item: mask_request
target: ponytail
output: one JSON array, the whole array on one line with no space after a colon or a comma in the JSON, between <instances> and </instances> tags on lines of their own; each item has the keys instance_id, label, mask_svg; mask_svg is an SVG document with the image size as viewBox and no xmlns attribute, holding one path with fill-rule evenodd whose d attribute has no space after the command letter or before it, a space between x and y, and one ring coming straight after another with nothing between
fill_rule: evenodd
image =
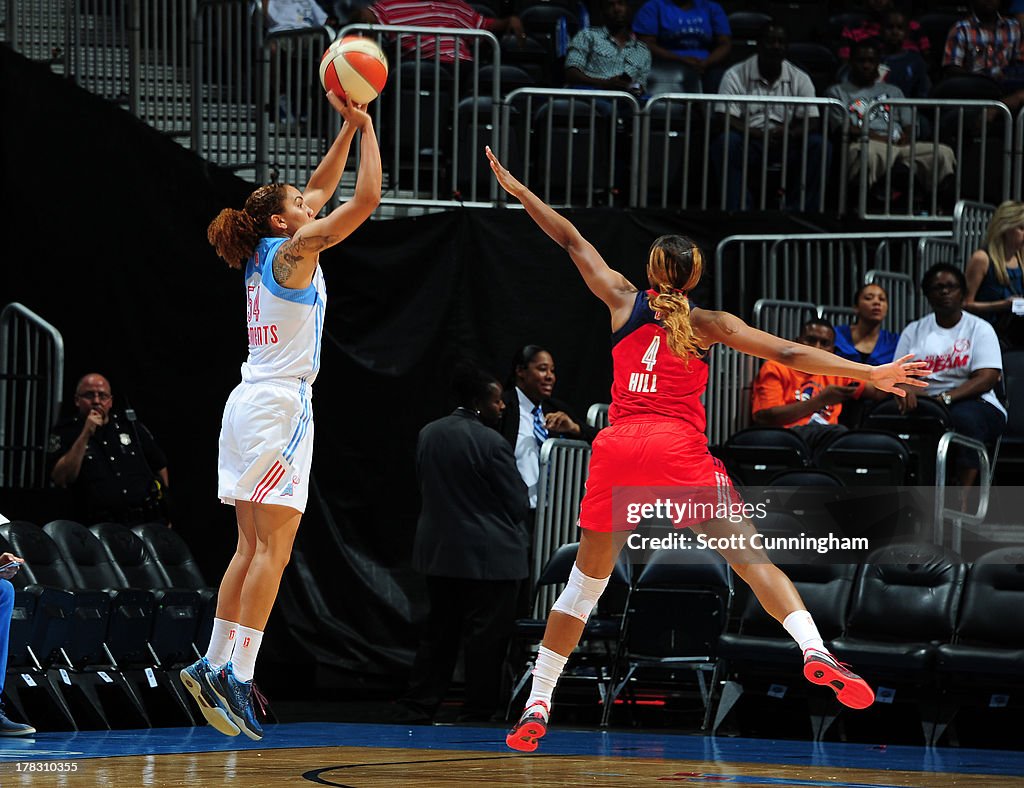
<instances>
[{"instance_id":1,"label":"ponytail","mask_svg":"<svg viewBox=\"0 0 1024 788\"><path fill-rule=\"evenodd\" d=\"M695 334L690 318L690 305L687 295L699 281L702 273L703 261L699 248L689 239L682 236L671 235L658 238L651 247L648 268L649 275L658 292L649 302L665 329L670 350L678 357L685 360L695 357L699 358L707 349Z\"/></svg>"},{"instance_id":2,"label":"ponytail","mask_svg":"<svg viewBox=\"0 0 1024 788\"><path fill-rule=\"evenodd\" d=\"M707 349L696 336L690 318L690 306L687 296L681 291L672 289L665 285L659 285L661 292L649 301L665 329L670 350L678 357L687 360L692 357L700 358Z\"/></svg>"},{"instance_id":3,"label":"ponytail","mask_svg":"<svg viewBox=\"0 0 1024 788\"><path fill-rule=\"evenodd\" d=\"M270 234L269 218L274 214L281 212L286 192L284 184L271 184L257 188L247 199L243 210L224 208L210 224L207 232L208 240L218 254L232 268L241 269L249 258L253 256L261 237Z\"/></svg>"}]
</instances>

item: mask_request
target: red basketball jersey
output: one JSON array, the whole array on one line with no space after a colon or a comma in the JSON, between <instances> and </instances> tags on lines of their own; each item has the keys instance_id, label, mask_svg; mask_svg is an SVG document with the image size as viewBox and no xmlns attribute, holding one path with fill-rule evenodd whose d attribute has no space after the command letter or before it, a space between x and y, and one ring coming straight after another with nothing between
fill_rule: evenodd
<instances>
[{"instance_id":1,"label":"red basketball jersey","mask_svg":"<svg viewBox=\"0 0 1024 788\"><path fill-rule=\"evenodd\" d=\"M639 291L632 312L626 324L612 335L613 376L612 401L609 411L610 424L622 419L647 416L682 419L703 435L706 425L705 409L700 399L706 388L709 368L702 358L681 359L672 352L668 345L666 332L648 304L652 291Z\"/></svg>"}]
</instances>

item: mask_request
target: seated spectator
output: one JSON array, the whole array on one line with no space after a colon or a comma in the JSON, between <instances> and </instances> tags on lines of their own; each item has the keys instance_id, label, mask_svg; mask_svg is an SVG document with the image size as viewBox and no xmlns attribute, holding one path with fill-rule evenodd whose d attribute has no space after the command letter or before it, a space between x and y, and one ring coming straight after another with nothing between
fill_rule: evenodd
<instances>
[{"instance_id":1,"label":"seated spectator","mask_svg":"<svg viewBox=\"0 0 1024 788\"><path fill-rule=\"evenodd\" d=\"M797 433L815 453L822 451L847 428L838 423L843 401L861 398L867 385L845 377L804 373L774 361L765 361L754 383L752 399L752 417L755 425L785 427ZM821 319L812 319L805 324L796 342L830 352L834 351L835 334L831 324Z\"/></svg>"},{"instance_id":2,"label":"seated spectator","mask_svg":"<svg viewBox=\"0 0 1024 788\"><path fill-rule=\"evenodd\" d=\"M963 305L965 310L986 320L992 324L1000 338L1005 344L1018 347L1024 345L1024 284L1022 280L1022 256L1024 252L1024 204L1007 200L998 207L988 226L986 244L972 254L966 269L966 286Z\"/></svg>"},{"instance_id":3,"label":"seated spectator","mask_svg":"<svg viewBox=\"0 0 1024 788\"><path fill-rule=\"evenodd\" d=\"M926 362L931 372L928 381L927 395L941 401L948 407L956 432L975 439L987 446L993 446L1006 425L1006 412L994 391L1001 377L1002 361L999 342L990 323L962 310L967 284L963 271L949 263L937 263L924 274L921 287L934 312L910 324L902 331L895 353L897 358L911 353L916 360ZM980 462L975 452L957 450L954 460L957 484L965 487L978 484ZM900 411L906 413L913 411L923 393L905 386L906 397L897 399Z\"/></svg>"},{"instance_id":4,"label":"seated spectator","mask_svg":"<svg viewBox=\"0 0 1024 788\"><path fill-rule=\"evenodd\" d=\"M987 77L999 84L1004 94L1003 100L1013 112L1024 104L1024 47L1021 24L1016 18L1003 16L998 12L999 0L972 0L972 14L954 24L947 37L942 64L944 76L950 77L970 75Z\"/></svg>"},{"instance_id":5,"label":"seated spectator","mask_svg":"<svg viewBox=\"0 0 1024 788\"><path fill-rule=\"evenodd\" d=\"M853 28L844 28L837 53L841 60L849 60L852 46L863 41L880 39L885 25L885 14L896 10L892 0L866 0L864 9L869 17L861 26ZM919 53L923 56L927 56L932 45L916 21L910 20L901 45L905 50Z\"/></svg>"},{"instance_id":6,"label":"seated spectator","mask_svg":"<svg viewBox=\"0 0 1024 788\"><path fill-rule=\"evenodd\" d=\"M913 160L911 160L910 129L912 114L908 107L876 104L869 117L864 118L869 105L878 99L904 99L902 91L894 85L879 82L879 49L873 42L860 42L852 48L848 80L829 88L825 95L837 99L849 108L848 118L852 133L847 152L850 181L856 181L863 165L867 168L869 188L882 180L887 170L895 163L906 164L928 190L937 189L941 208L951 210L955 198L955 155L948 145L917 140L913 148ZM863 162L860 133L866 122L869 129L868 147Z\"/></svg>"},{"instance_id":7,"label":"seated spectator","mask_svg":"<svg viewBox=\"0 0 1024 788\"><path fill-rule=\"evenodd\" d=\"M603 0L601 6L603 26L581 30L570 41L564 65L566 84L572 87L584 87L628 91L639 97L644 94L651 67L651 53L645 44L638 40L631 27L631 9L626 0Z\"/></svg>"},{"instance_id":8,"label":"seated spectator","mask_svg":"<svg viewBox=\"0 0 1024 788\"><path fill-rule=\"evenodd\" d=\"M265 32L274 33L290 30L295 30L326 26L330 29L337 26L337 21L317 0L261 0L261 7L266 20Z\"/></svg>"},{"instance_id":9,"label":"seated spectator","mask_svg":"<svg viewBox=\"0 0 1024 788\"><path fill-rule=\"evenodd\" d=\"M367 24L379 24L460 29L478 29L487 30L499 38L506 32L512 32L521 40L526 37L519 17L493 18L484 17L462 0L378 0L371 5L356 11L351 21ZM456 39L430 36L404 35L400 46L405 52L418 53L421 60L433 60L440 48L439 61L449 65L456 61L471 62L473 58L470 47L465 40L459 38L456 51Z\"/></svg>"},{"instance_id":10,"label":"seated spectator","mask_svg":"<svg viewBox=\"0 0 1024 788\"><path fill-rule=\"evenodd\" d=\"M909 98L928 98L932 86L927 62L919 51L907 47L908 18L901 10L889 10L883 14L880 34L878 39L881 59L880 74L883 81L900 88L904 95Z\"/></svg>"},{"instance_id":11,"label":"seated spectator","mask_svg":"<svg viewBox=\"0 0 1024 788\"><path fill-rule=\"evenodd\" d=\"M633 30L650 49L654 63L651 74L652 91L666 92L715 93L731 47L731 31L726 13L718 3L711 0L648 0L636 13L633 23Z\"/></svg>"},{"instance_id":12,"label":"seated spectator","mask_svg":"<svg viewBox=\"0 0 1024 788\"><path fill-rule=\"evenodd\" d=\"M835 331L835 353L844 358L865 364L878 365L893 362L899 335L880 327L888 314L888 297L886 291L879 284L868 284L860 287L855 295L853 305L856 312L855 320L852 324L836 326Z\"/></svg>"},{"instance_id":13,"label":"seated spectator","mask_svg":"<svg viewBox=\"0 0 1024 788\"><path fill-rule=\"evenodd\" d=\"M767 148L769 161L781 161L783 148L782 139L788 118L787 172L786 195L788 208L820 211L822 147L827 144L813 122L804 141L804 117L819 118L818 107L809 107L805 110L773 104L716 104L716 111L729 113L731 130L712 140L709 155L721 178L726 146L728 146L728 171L726 177L726 206L730 211L752 206L749 184L743 184L744 168L748 174L759 172ZM785 59L787 40L785 28L774 24L766 27L759 38L757 53L727 70L721 82L719 94L730 95L815 98L814 87L808 74ZM807 151L805 196L800 193L804 142ZM745 138L748 156L744 159ZM825 150L826 166L830 151Z\"/></svg>"},{"instance_id":14,"label":"seated spectator","mask_svg":"<svg viewBox=\"0 0 1024 788\"><path fill-rule=\"evenodd\" d=\"M52 465L51 477L57 486L70 488L75 502L77 520L84 524L111 522L132 525L166 520L163 503L168 483L167 459L148 429L136 418L133 410L114 410L110 383L101 375L93 373L84 376L77 382L74 401L78 412L74 417L55 426L50 437L49 452Z\"/></svg>"},{"instance_id":15,"label":"seated spectator","mask_svg":"<svg viewBox=\"0 0 1024 788\"><path fill-rule=\"evenodd\" d=\"M0 557L0 566L13 565L0 571L0 694L2 694L6 677L8 648L11 622L14 609L15 591L10 579L18 572L24 560L9 552L1 552ZM30 736L36 734L36 729L32 726L16 722L5 716L3 700L0 700L0 737ZM0 516L0 523L7 522L6 518Z\"/></svg>"}]
</instances>

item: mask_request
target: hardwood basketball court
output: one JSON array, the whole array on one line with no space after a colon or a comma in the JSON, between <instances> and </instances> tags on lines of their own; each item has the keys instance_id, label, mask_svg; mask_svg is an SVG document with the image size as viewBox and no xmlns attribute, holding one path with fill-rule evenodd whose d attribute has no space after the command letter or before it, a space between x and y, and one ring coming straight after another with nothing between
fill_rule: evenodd
<instances>
[{"instance_id":1,"label":"hardwood basketball court","mask_svg":"<svg viewBox=\"0 0 1024 788\"><path fill-rule=\"evenodd\" d=\"M32 739L0 739L0 786L199 786L203 788L233 783L250 788L261 786L318 785L358 788L497 786L633 788L650 785L817 786L852 788L964 786L968 788L1006 788L1024 783L1024 753L1019 752L769 740L553 729L537 754L523 755L505 749L503 729L448 726L420 727L326 723L299 723L269 726L263 742L224 737L209 727L73 733L43 733Z\"/></svg>"}]
</instances>

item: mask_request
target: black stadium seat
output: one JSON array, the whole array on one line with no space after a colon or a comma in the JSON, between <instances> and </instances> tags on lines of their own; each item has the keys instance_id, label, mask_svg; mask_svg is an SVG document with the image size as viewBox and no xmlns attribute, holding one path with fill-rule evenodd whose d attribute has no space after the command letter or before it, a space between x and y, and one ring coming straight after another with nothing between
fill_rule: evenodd
<instances>
[{"instance_id":1,"label":"black stadium seat","mask_svg":"<svg viewBox=\"0 0 1024 788\"><path fill-rule=\"evenodd\" d=\"M900 413L895 399L886 400L873 409L862 424L867 429L882 431L895 435L906 443L910 456L910 481L918 485L929 486L935 484L935 466L936 450L940 439L946 431L952 429L952 422L947 408L940 402L928 397L920 397L916 409L905 415Z\"/></svg>"},{"instance_id":2,"label":"black stadium seat","mask_svg":"<svg viewBox=\"0 0 1024 788\"><path fill-rule=\"evenodd\" d=\"M204 578L187 544L174 530L160 523L152 523L132 527L132 531L141 539L154 563L161 579L163 588L190 589L199 593L202 604L195 640L202 650L208 644L212 629L217 600L217 589L210 586Z\"/></svg>"},{"instance_id":3,"label":"black stadium seat","mask_svg":"<svg viewBox=\"0 0 1024 788\"><path fill-rule=\"evenodd\" d=\"M893 705L909 701L910 709L919 713L922 726L921 736L926 743L932 740L938 709L935 700L937 687L934 670L940 644L952 643L957 612L967 568L960 556L939 545L907 543L874 549L865 561L854 590L843 636L832 641L832 649L838 658L852 664L861 675L870 675L876 683L895 691L885 699ZM871 724L870 714L863 719L846 724Z\"/></svg>"},{"instance_id":4,"label":"black stadium seat","mask_svg":"<svg viewBox=\"0 0 1024 788\"><path fill-rule=\"evenodd\" d=\"M846 433L833 440L818 457L818 465L834 474L849 486L886 487L907 484L909 465L909 451L905 442L890 433L871 430L859 430Z\"/></svg>"},{"instance_id":5,"label":"black stadium seat","mask_svg":"<svg viewBox=\"0 0 1024 788\"><path fill-rule=\"evenodd\" d=\"M702 727L707 728L711 711L710 697L717 683L719 672L718 641L728 622L733 598L733 577L728 564L713 550L698 550L682 556L679 550L663 549L654 551L638 578L627 608L623 635L610 683L611 691L605 698L602 724L608 724L616 698L623 694L634 698L637 687L677 685L679 671L690 670L695 672L705 712Z\"/></svg>"},{"instance_id":6,"label":"black stadium seat","mask_svg":"<svg viewBox=\"0 0 1024 788\"><path fill-rule=\"evenodd\" d=\"M99 540L83 525L69 520L58 520L45 525L43 530L56 544L69 568L76 588L105 591L111 599L111 611L105 642L117 664L123 667L130 665L153 665L154 661L148 647L148 642L153 624L155 601L152 591L142 588L128 588L122 584Z\"/></svg>"},{"instance_id":7,"label":"black stadium seat","mask_svg":"<svg viewBox=\"0 0 1024 788\"><path fill-rule=\"evenodd\" d=\"M729 470L745 485L764 484L782 471L802 468L809 465L811 454L805 441L797 434L784 428L774 427L752 427L739 431L730 437L723 448Z\"/></svg>"},{"instance_id":8,"label":"black stadium seat","mask_svg":"<svg viewBox=\"0 0 1024 788\"><path fill-rule=\"evenodd\" d=\"M52 539L40 528L30 523L12 522L0 528L0 534L6 538L15 553L27 561L16 576L23 582L47 590L39 599L44 606L56 605L69 619L61 641L59 632L51 629L51 636L39 640L45 644L43 653L38 655L43 664L51 664L53 660L62 658L60 652L62 648L73 666L78 667L103 663L107 658L102 648L110 613L110 598L102 591L76 589L76 583L70 568Z\"/></svg>"},{"instance_id":9,"label":"black stadium seat","mask_svg":"<svg viewBox=\"0 0 1024 788\"><path fill-rule=\"evenodd\" d=\"M587 623L580 642L590 641L606 648L595 655L580 649L575 651L566 667L564 675L570 679L577 673L591 675L595 664L599 675L610 669L614 653L614 644L618 639L631 585L629 558L627 552L623 550L615 565L606 590ZM530 678L535 656L530 649L525 656L522 652L524 646L531 646L541 641L545 630L548 611L543 609L541 618L526 618L517 620L514 625L510 655L514 681L508 708L510 714L520 692ZM566 583L575 561L579 546L578 542L561 545L546 563L534 585L534 596L543 589L558 588Z\"/></svg>"},{"instance_id":10,"label":"black stadium seat","mask_svg":"<svg viewBox=\"0 0 1024 788\"><path fill-rule=\"evenodd\" d=\"M163 666L192 662L194 658L193 648L203 603L197 590L166 588L164 580L141 539L127 527L112 522L92 526L90 530L98 539L110 561L121 586L151 589L157 603L150 643Z\"/></svg>"},{"instance_id":11,"label":"black stadium seat","mask_svg":"<svg viewBox=\"0 0 1024 788\"><path fill-rule=\"evenodd\" d=\"M975 716L997 713L1003 709L998 698L1003 695L1006 704L1024 690L1024 617L1020 614L1024 605L1024 546L998 548L979 557L969 570L965 584L956 627L956 643L938 646L938 668L943 695L943 717L931 743L938 741L946 724L953 722L960 711L969 709ZM958 739L963 747L971 735L971 725L969 721L958 729ZM976 746L992 746L983 739ZM993 726L984 725L982 730L991 731Z\"/></svg>"},{"instance_id":12,"label":"black stadium seat","mask_svg":"<svg viewBox=\"0 0 1024 788\"><path fill-rule=\"evenodd\" d=\"M719 642L719 651L728 668L713 727L716 731L745 691L763 690L778 681L780 673L799 671L802 659L798 646L777 621L768 614L752 592L748 592L741 611L738 632L725 632ZM842 634L858 567L854 564L825 562L818 564L779 564L793 583L813 617L826 646ZM814 734L816 740L821 738L831 721L820 714Z\"/></svg>"}]
</instances>

